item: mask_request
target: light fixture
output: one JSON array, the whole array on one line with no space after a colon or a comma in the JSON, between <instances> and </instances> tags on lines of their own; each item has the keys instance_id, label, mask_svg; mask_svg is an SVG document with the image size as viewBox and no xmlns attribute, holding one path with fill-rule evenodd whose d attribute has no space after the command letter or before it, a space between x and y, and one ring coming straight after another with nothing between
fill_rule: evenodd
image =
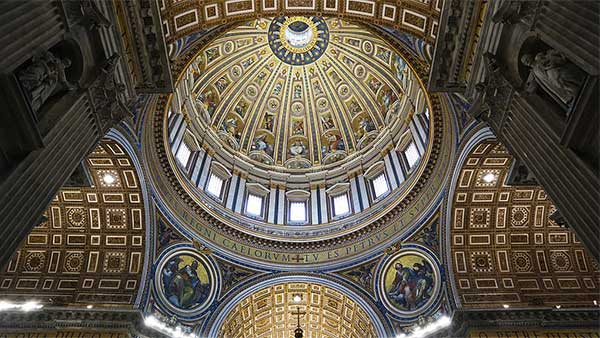
<instances>
[{"instance_id":1,"label":"light fixture","mask_svg":"<svg viewBox=\"0 0 600 338\"><path fill-rule=\"evenodd\" d=\"M395 338L420 338L437 331L443 328L448 327L451 323L450 317L446 316L441 316L439 319L423 327L415 327L412 332L408 335L404 334L398 334Z\"/></svg>"},{"instance_id":2,"label":"light fixture","mask_svg":"<svg viewBox=\"0 0 600 338\"><path fill-rule=\"evenodd\" d=\"M487 183L491 183L496 179L496 175L492 173L488 173L484 175L482 179Z\"/></svg>"},{"instance_id":3,"label":"light fixture","mask_svg":"<svg viewBox=\"0 0 600 338\"><path fill-rule=\"evenodd\" d=\"M561 307L561 305L555 305L556 310L557 309L560 309Z\"/></svg>"},{"instance_id":4,"label":"light fixture","mask_svg":"<svg viewBox=\"0 0 600 338\"><path fill-rule=\"evenodd\" d=\"M307 313L303 312L300 312L300 308L298 307L296 307L296 313L292 313L295 314L297 317L297 326L295 330L294 331L294 338L303 338L303 330L300 325L300 315L303 315Z\"/></svg>"},{"instance_id":5,"label":"light fixture","mask_svg":"<svg viewBox=\"0 0 600 338\"><path fill-rule=\"evenodd\" d=\"M92 309L94 306L90 304L91 305L87 305L86 308L88 309Z\"/></svg>"},{"instance_id":6,"label":"light fixture","mask_svg":"<svg viewBox=\"0 0 600 338\"><path fill-rule=\"evenodd\" d=\"M183 332L182 328L179 326L173 328L167 325L159 320L154 316L150 315L144 319L144 324L149 327L155 330L174 338L198 338L196 335Z\"/></svg>"},{"instance_id":7,"label":"light fixture","mask_svg":"<svg viewBox=\"0 0 600 338\"><path fill-rule=\"evenodd\" d=\"M508 309L510 306L507 304L503 304L503 308Z\"/></svg>"},{"instance_id":8,"label":"light fixture","mask_svg":"<svg viewBox=\"0 0 600 338\"><path fill-rule=\"evenodd\" d=\"M296 304L297 303L301 302L302 298L299 294L297 294L293 296L293 300Z\"/></svg>"},{"instance_id":9,"label":"light fixture","mask_svg":"<svg viewBox=\"0 0 600 338\"><path fill-rule=\"evenodd\" d=\"M593 304L597 306L598 305L598 301L597 300L593 300Z\"/></svg>"},{"instance_id":10,"label":"light fixture","mask_svg":"<svg viewBox=\"0 0 600 338\"><path fill-rule=\"evenodd\" d=\"M103 175L102 179L106 184L110 185L116 182L116 177L111 174L107 173Z\"/></svg>"},{"instance_id":11,"label":"light fixture","mask_svg":"<svg viewBox=\"0 0 600 338\"><path fill-rule=\"evenodd\" d=\"M21 304L15 303L8 301L0 301L0 311L11 311L9 310L28 312L38 310L40 309L44 306L36 301L29 301Z\"/></svg>"}]
</instances>

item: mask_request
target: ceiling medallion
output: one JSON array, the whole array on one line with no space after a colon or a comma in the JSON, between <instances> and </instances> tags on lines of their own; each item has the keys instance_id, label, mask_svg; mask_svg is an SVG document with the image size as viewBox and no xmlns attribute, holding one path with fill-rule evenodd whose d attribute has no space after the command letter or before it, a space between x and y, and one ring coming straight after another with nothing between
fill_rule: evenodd
<instances>
[{"instance_id":1,"label":"ceiling medallion","mask_svg":"<svg viewBox=\"0 0 600 338\"><path fill-rule=\"evenodd\" d=\"M218 291L219 278L214 265L205 255L191 248L177 245L164 251L159 258L156 266L154 280L155 293L157 297L158 305L169 313L187 318L195 316L205 311L215 298Z\"/></svg>"},{"instance_id":2,"label":"ceiling medallion","mask_svg":"<svg viewBox=\"0 0 600 338\"><path fill-rule=\"evenodd\" d=\"M386 307L392 312L400 316L416 316L428 310L438 297L442 284L440 268L435 258L428 252L419 247L402 250L394 255L387 258L384 263L380 273L378 287L378 291Z\"/></svg>"},{"instance_id":3,"label":"ceiling medallion","mask_svg":"<svg viewBox=\"0 0 600 338\"><path fill-rule=\"evenodd\" d=\"M306 65L315 61L321 57L327 48L329 40L329 29L324 19L319 17L305 17L301 16L287 17L281 16L273 19L269 27L268 34L269 45L274 54L281 60L286 63L292 65Z\"/></svg>"}]
</instances>

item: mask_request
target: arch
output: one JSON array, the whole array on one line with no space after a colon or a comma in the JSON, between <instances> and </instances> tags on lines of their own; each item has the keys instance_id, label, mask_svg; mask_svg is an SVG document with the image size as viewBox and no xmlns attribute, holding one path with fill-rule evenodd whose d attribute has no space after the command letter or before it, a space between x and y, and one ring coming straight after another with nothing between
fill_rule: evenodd
<instances>
[{"instance_id":1,"label":"arch","mask_svg":"<svg viewBox=\"0 0 600 338\"><path fill-rule=\"evenodd\" d=\"M489 127L482 127L472 133L470 137L466 138L458 154L459 154L454 164L454 170L448 184L449 184L448 193L445 198L445 204L444 202L445 212L441 212L442 218L441 224L444 224L443 238L442 242L444 246L443 251L443 261L445 266L452 266L453 262L450 252L450 230L452 226L452 197L454 194L460 171L468 155L474 148L478 144L483 141L496 138ZM458 298L458 292L454 280L454 274L452 269L445 269L451 290L450 294L453 298L453 301L460 310L462 304Z\"/></svg>"},{"instance_id":2,"label":"arch","mask_svg":"<svg viewBox=\"0 0 600 338\"><path fill-rule=\"evenodd\" d=\"M557 210L544 190L538 185L513 186L506 183L514 158L499 141L489 138L485 130L481 130L467 142L456 167L449 197L449 208L446 215L447 234L446 238L448 267L457 304L464 309L500 309L508 307L523 308L580 307L591 306L598 293L597 281L600 274L598 267L571 230L558 224L550 217Z\"/></svg>"},{"instance_id":3,"label":"arch","mask_svg":"<svg viewBox=\"0 0 600 338\"><path fill-rule=\"evenodd\" d=\"M137 308L141 302L143 285L147 270L147 256L152 245L148 245L148 201L139 165L126 149L129 143L120 143L123 139L115 140L114 133L101 141L85 160L91 174L92 185L88 187L62 187L45 212L40 224L33 229L7 266L0 274L0 285L5 296L17 299L36 299L44 303L56 306L85 306L95 304L127 308Z\"/></svg>"},{"instance_id":4,"label":"arch","mask_svg":"<svg viewBox=\"0 0 600 338\"><path fill-rule=\"evenodd\" d=\"M141 155L135 147L134 142L129 139L123 131L121 127L117 127L109 130L105 138L113 140L119 143L125 150L133 162L137 174L139 179L145 210L144 216L145 220L145 234L147 243L152 243L145 246L145 256L141 279L146 283L142 286L140 282L140 291L137 296L135 303L135 308L145 305L145 300L148 296L147 290L149 289L151 281L148 277L151 272L152 264L155 255L154 250L155 237L158 232L155 217L154 205L151 201L151 187L149 183L146 179L146 173L140 159Z\"/></svg>"},{"instance_id":5,"label":"arch","mask_svg":"<svg viewBox=\"0 0 600 338\"><path fill-rule=\"evenodd\" d=\"M246 286L238 292L233 294L222 301L220 306L215 311L216 316L208 320L202 334L211 337L217 337L227 317L240 302L258 292L267 288L287 283L299 283L314 284L329 288L341 293L357 304L368 316L372 324L377 337L384 337L391 336L391 328L387 322L381 319L384 318L375 305L359 294L349 286L340 283L336 280L320 277L313 274L284 274L276 276L270 275L265 277Z\"/></svg>"}]
</instances>

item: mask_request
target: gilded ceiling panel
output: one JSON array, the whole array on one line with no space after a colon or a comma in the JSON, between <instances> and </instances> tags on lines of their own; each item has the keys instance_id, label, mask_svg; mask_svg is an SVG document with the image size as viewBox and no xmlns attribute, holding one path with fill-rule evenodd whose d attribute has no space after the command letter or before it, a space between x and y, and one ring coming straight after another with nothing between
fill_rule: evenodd
<instances>
[{"instance_id":1,"label":"gilded ceiling panel","mask_svg":"<svg viewBox=\"0 0 600 338\"><path fill-rule=\"evenodd\" d=\"M371 321L365 311L353 300L346 295L329 287L317 284L300 282L273 285L258 291L239 302L230 312L224 322L220 331L223 338L286 338L294 336L294 330L298 325L298 319L306 338L337 338L341 337L356 338L376 338L376 332Z\"/></svg>"},{"instance_id":2,"label":"gilded ceiling panel","mask_svg":"<svg viewBox=\"0 0 600 338\"><path fill-rule=\"evenodd\" d=\"M466 308L501 308L505 305L517 308L521 307L593 306L593 301L598 299L600 278L598 267L571 230L559 225L549 217L557 210L543 189L538 186L508 186L504 183L509 171L513 158L501 144L495 141L487 141L477 146L466 159L459 176L453 200L451 238L452 269L462 305Z\"/></svg>"},{"instance_id":3,"label":"gilded ceiling panel","mask_svg":"<svg viewBox=\"0 0 600 338\"><path fill-rule=\"evenodd\" d=\"M408 33L429 43L433 43L436 37L443 0L414 0L398 2L387 2L368 0L267 0L260 1L246 0L204 1L200 2L189 0L160 0L161 16L163 20L163 32L168 43L183 37L201 29L209 28L220 24L237 21L278 15L335 16L342 16L358 22L381 24Z\"/></svg>"},{"instance_id":4,"label":"gilded ceiling panel","mask_svg":"<svg viewBox=\"0 0 600 338\"><path fill-rule=\"evenodd\" d=\"M85 163L92 183L92 187L65 187L61 188L44 214L44 220L32 230L0 275L0 295L7 298L24 299L34 299L51 305L97 305L108 304L120 306L131 306L135 301L144 264L145 236L145 216L142 193L138 176L132 160L120 145L114 141L103 140L88 157Z\"/></svg>"}]
</instances>

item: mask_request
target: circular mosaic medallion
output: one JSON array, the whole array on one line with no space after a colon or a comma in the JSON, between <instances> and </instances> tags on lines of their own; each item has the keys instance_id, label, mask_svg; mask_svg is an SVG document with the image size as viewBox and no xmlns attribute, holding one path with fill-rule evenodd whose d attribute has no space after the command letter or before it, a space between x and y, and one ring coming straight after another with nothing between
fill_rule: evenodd
<instances>
[{"instance_id":1,"label":"circular mosaic medallion","mask_svg":"<svg viewBox=\"0 0 600 338\"><path fill-rule=\"evenodd\" d=\"M174 313L184 315L195 315L205 310L215 298L216 292L217 275L213 266L205 256L191 249L183 249L170 252L161 259L156 267L154 282L157 292L162 304L169 310Z\"/></svg>"},{"instance_id":2,"label":"circular mosaic medallion","mask_svg":"<svg viewBox=\"0 0 600 338\"><path fill-rule=\"evenodd\" d=\"M400 252L386 260L381 271L379 286L379 291L384 304L393 312L399 315L415 315L423 312L434 302L441 288L441 275L439 269L432 256L423 251L414 249L400 250Z\"/></svg>"},{"instance_id":3,"label":"circular mosaic medallion","mask_svg":"<svg viewBox=\"0 0 600 338\"><path fill-rule=\"evenodd\" d=\"M268 34L268 39L269 45L272 51L279 59L288 64L293 65L307 65L319 59L323 54L328 46L329 36L329 29L324 19L319 17L309 17L297 16L289 17L281 16L273 19L269 27Z\"/></svg>"}]
</instances>

